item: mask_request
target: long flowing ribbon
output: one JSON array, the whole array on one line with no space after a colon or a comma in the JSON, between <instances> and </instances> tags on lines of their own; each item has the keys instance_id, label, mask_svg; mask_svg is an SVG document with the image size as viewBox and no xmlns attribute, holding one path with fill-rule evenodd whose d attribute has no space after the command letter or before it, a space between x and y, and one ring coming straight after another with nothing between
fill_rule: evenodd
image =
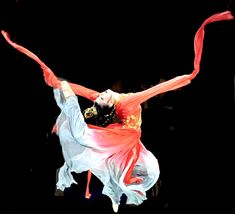
<instances>
[{"instance_id":1,"label":"long flowing ribbon","mask_svg":"<svg viewBox=\"0 0 235 214\"><path fill-rule=\"evenodd\" d=\"M188 76L188 80L192 80L196 77L200 70L200 64L202 55L205 30L205 26L209 24L210 23L218 21L230 20L234 19L234 18L230 11L227 11L223 12L217 13L211 16L204 21L197 31L194 38L194 55L195 53L194 62L194 69L190 75ZM42 69L45 81L49 86L57 88L60 88L60 81L49 67L38 57L33 53L24 47L12 41L11 40L9 35L6 31L2 30L1 32L4 37L9 44L16 49L21 52L28 56L34 60L39 64ZM127 173L125 180L126 183L131 183L131 174L139 154L137 152L136 156L137 155L134 159L136 161L133 161ZM86 199L90 197L89 189L89 185L91 177L91 173L89 169L87 179L86 195ZM73 83L74 84L70 84L72 88L76 95L76 87L80 86ZM178 83L177 88L184 85L185 80L182 80L184 81Z\"/></svg>"},{"instance_id":2,"label":"long flowing ribbon","mask_svg":"<svg viewBox=\"0 0 235 214\"><path fill-rule=\"evenodd\" d=\"M194 60L194 69L190 76L190 80L192 80L198 73L200 69L200 65L203 48L203 44L205 31L205 26L213 22L226 20L230 20L234 19L234 18L230 11L226 11L224 12L216 13L205 20L197 31L195 35L194 42L194 51L195 55ZM9 35L6 31L2 30L1 32L4 37L9 44L16 49L21 52L28 56L34 60L39 64L42 69L45 80L45 81L49 86L54 87L60 87L60 81L49 67L37 56L33 53L24 47L20 45L19 45L11 40ZM74 87L77 84L73 84Z\"/></svg>"},{"instance_id":3,"label":"long flowing ribbon","mask_svg":"<svg viewBox=\"0 0 235 214\"><path fill-rule=\"evenodd\" d=\"M198 73L200 69L200 65L203 48L203 44L205 31L205 26L209 24L210 23L218 21L230 20L234 19L234 18L230 11L226 11L224 12L218 13L211 16L205 20L197 31L195 35L194 42L194 51L195 55L194 62L194 69L191 75L191 79L195 78L195 77Z\"/></svg>"}]
</instances>

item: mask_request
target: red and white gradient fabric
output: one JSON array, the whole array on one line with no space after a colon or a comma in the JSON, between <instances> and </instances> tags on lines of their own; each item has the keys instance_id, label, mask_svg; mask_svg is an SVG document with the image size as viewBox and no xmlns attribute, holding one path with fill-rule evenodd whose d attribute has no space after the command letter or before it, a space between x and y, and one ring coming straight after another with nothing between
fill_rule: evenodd
<instances>
[{"instance_id":1,"label":"red and white gradient fabric","mask_svg":"<svg viewBox=\"0 0 235 214\"><path fill-rule=\"evenodd\" d=\"M40 59L32 52L20 45L11 41L10 37L7 32L1 31L2 35L11 46L35 60L41 67L47 85L54 88L54 92L57 104L61 109L61 113L57 119L56 126L56 131L59 136L65 159L65 164L60 170L57 187L62 190L75 182L71 173L73 171L77 172L88 171L88 183L86 197L89 198L90 194L88 189L91 173L98 177L104 185L103 193L110 197L112 201L119 204L121 195L124 194L127 196L127 204L133 204L140 205L146 198L146 191L152 187L158 180L160 171L157 158L151 152L147 150L141 141L141 104L147 100L159 94L180 88L189 84L198 74L200 70L200 65L203 48L203 44L205 31L205 26L213 22L234 19L230 11L214 14L205 20L195 34L194 45L194 51L195 55L194 62L194 70L188 74L181 75L156 85L150 88L136 93L120 94L119 100L115 106L116 112L122 123L117 123L111 124L106 127L102 127L86 124L82 115L78 101L77 96L72 96L66 101L60 99L61 88L60 81L52 70ZM100 93L75 83L69 83L74 93L79 96L83 96L93 102Z\"/></svg>"}]
</instances>

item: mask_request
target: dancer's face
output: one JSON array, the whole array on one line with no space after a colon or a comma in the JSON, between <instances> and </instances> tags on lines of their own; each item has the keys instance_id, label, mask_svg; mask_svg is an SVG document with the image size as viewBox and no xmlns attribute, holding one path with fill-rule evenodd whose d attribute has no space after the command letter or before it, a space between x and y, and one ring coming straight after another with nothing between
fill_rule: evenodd
<instances>
[{"instance_id":1,"label":"dancer's face","mask_svg":"<svg viewBox=\"0 0 235 214\"><path fill-rule=\"evenodd\" d=\"M99 94L100 95L96 98L95 102L99 105L101 106L101 108L108 105L108 106L112 106L113 105L112 100L112 92L113 94L112 90L109 89L105 91Z\"/></svg>"}]
</instances>

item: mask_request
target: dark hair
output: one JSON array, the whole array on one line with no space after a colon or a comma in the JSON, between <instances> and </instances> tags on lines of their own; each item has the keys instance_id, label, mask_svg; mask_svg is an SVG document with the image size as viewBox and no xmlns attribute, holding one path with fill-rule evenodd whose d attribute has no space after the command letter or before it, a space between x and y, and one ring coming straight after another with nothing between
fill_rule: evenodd
<instances>
[{"instance_id":1,"label":"dark hair","mask_svg":"<svg viewBox=\"0 0 235 214\"><path fill-rule=\"evenodd\" d=\"M104 127L110 124L111 123L113 118L115 114L115 110L114 105L112 107L106 106L105 106L101 108L101 106L96 103L94 105L97 111L97 114L95 118L96 124L98 126Z\"/></svg>"}]
</instances>

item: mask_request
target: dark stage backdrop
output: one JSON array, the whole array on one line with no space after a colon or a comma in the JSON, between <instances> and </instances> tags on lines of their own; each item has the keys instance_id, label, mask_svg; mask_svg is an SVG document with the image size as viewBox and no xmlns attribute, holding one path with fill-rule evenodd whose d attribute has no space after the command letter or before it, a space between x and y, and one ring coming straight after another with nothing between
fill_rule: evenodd
<instances>
[{"instance_id":1,"label":"dark stage backdrop","mask_svg":"<svg viewBox=\"0 0 235 214\"><path fill-rule=\"evenodd\" d=\"M181 1L133 2L92 2L33 0L19 0L15 1L1 1L0 28L9 32L13 40L32 51L42 59L58 76L97 90L102 90L113 87L116 82L121 80L124 91L137 91L157 83L162 79L169 79L178 75L190 73L193 69L194 52L193 47L194 35L204 20L213 14L229 9L232 1L210 0L185 2ZM159 159L162 170L161 177L163 188L161 197L148 207L164 210L174 207L174 201L180 201L177 205L182 209L187 207L195 209L204 206L214 209L214 203L208 203L208 197L217 196L218 206L227 194L219 191L226 184L231 160L230 146L234 141L234 70L235 30L234 21L209 24L206 30L200 73L189 86L175 92L170 92L160 97L153 98L143 109L143 142ZM7 158L5 165L7 169L6 184L7 191L6 198L15 199L23 198L25 200L19 206L26 210L28 202L35 203L38 209L50 206L58 211L64 202L56 202L54 197L55 171L63 162L58 139L50 134L51 129L59 112L53 97L52 89L46 86L39 66L29 58L17 52L0 37L0 44L2 84L4 137L3 145ZM83 109L91 104L79 97ZM91 204L83 201L85 210ZM104 199L104 207L112 205ZM71 207L76 207L75 203L66 202ZM13 206L9 209L20 209Z\"/></svg>"}]
</instances>

